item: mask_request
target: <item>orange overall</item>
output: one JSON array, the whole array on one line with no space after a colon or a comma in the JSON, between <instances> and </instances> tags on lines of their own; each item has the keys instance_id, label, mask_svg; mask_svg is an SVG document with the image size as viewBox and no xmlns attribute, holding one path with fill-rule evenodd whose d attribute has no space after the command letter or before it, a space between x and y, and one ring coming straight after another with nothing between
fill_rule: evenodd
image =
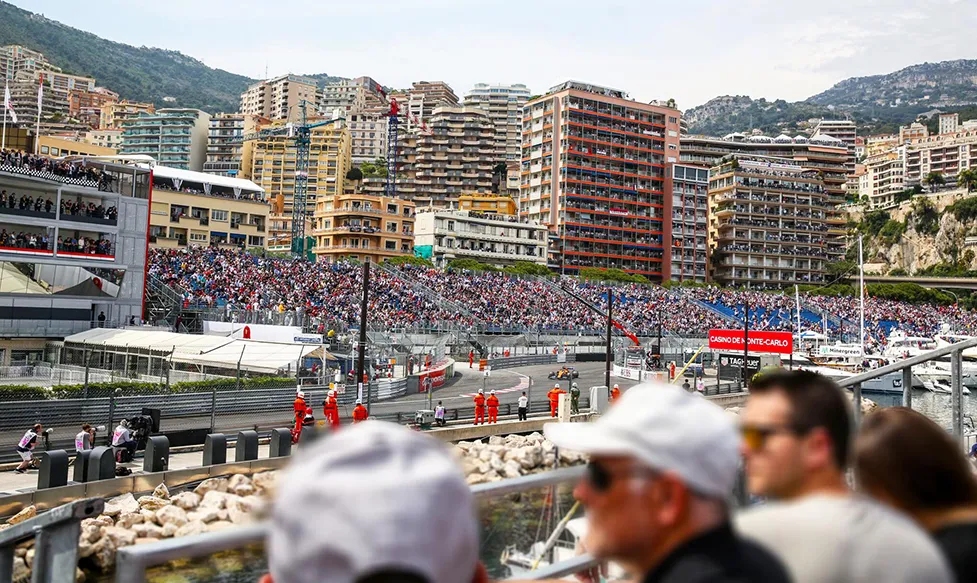
<instances>
[{"instance_id":1,"label":"orange overall","mask_svg":"<svg viewBox=\"0 0 977 583\"><path fill-rule=\"evenodd\" d=\"M352 415L353 423L358 423L367 420L368 415L367 409L361 404L357 404L354 409Z\"/></svg>"},{"instance_id":2,"label":"orange overall","mask_svg":"<svg viewBox=\"0 0 977 583\"><path fill-rule=\"evenodd\" d=\"M474 397L475 409L475 419L474 424L485 423L485 404L486 400L483 394L479 393Z\"/></svg>"},{"instance_id":3,"label":"orange overall","mask_svg":"<svg viewBox=\"0 0 977 583\"><path fill-rule=\"evenodd\" d=\"M324 402L323 409L325 419L332 429L334 430L338 428L340 424L338 408L338 404L335 397L327 397Z\"/></svg>"},{"instance_id":4,"label":"orange overall","mask_svg":"<svg viewBox=\"0 0 977 583\"><path fill-rule=\"evenodd\" d=\"M488 417L488 423L497 423L499 403L499 399L494 395L490 395L487 399Z\"/></svg>"},{"instance_id":5,"label":"orange overall","mask_svg":"<svg viewBox=\"0 0 977 583\"><path fill-rule=\"evenodd\" d=\"M551 412L551 417L556 417L558 408L559 401L559 397L561 394L565 394L565 391L559 388L554 387L546 394L549 400Z\"/></svg>"}]
</instances>

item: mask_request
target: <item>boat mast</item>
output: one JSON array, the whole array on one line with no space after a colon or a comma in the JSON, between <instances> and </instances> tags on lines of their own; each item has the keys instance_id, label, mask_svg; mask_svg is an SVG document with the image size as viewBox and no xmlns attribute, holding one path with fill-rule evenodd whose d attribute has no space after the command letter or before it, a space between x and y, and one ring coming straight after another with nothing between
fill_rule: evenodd
<instances>
[{"instance_id":1,"label":"boat mast","mask_svg":"<svg viewBox=\"0 0 977 583\"><path fill-rule=\"evenodd\" d=\"M864 345L865 339L865 292L864 273L863 250L863 238L860 234L858 241L859 262L860 282L860 317L859 340L859 345L862 357L865 353Z\"/></svg>"}]
</instances>

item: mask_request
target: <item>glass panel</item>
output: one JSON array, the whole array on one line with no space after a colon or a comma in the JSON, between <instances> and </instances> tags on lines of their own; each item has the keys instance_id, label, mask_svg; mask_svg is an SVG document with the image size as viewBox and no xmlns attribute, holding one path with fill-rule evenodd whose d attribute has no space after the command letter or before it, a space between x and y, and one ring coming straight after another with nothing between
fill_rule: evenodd
<instances>
[{"instance_id":1,"label":"glass panel","mask_svg":"<svg viewBox=\"0 0 977 583\"><path fill-rule=\"evenodd\" d=\"M42 295L64 295L90 297L118 297L125 274L125 270L75 266L4 261L0 263L0 293L22 293Z\"/></svg>"}]
</instances>

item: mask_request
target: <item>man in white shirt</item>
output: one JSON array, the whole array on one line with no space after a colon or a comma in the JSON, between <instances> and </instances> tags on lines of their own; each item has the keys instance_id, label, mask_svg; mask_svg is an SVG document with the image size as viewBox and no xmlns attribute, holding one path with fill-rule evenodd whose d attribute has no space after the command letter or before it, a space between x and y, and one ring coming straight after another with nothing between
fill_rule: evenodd
<instances>
[{"instance_id":1,"label":"man in white shirt","mask_svg":"<svg viewBox=\"0 0 977 583\"><path fill-rule=\"evenodd\" d=\"M129 430L127 421L123 419L114 431L112 441L112 446L125 448L129 453L130 458L134 455L137 445L135 441L131 439L131 434Z\"/></svg>"},{"instance_id":2,"label":"man in white shirt","mask_svg":"<svg viewBox=\"0 0 977 583\"><path fill-rule=\"evenodd\" d=\"M852 430L852 417L848 398L834 382L814 372L781 370L761 375L751 383L749 400L740 420L749 492L776 500L738 515L737 525L743 534L764 544L784 561L795 583L877 582L896 583L947 583L953 580L947 563L933 541L906 517L849 491L845 478Z\"/></svg>"},{"instance_id":3,"label":"man in white shirt","mask_svg":"<svg viewBox=\"0 0 977 583\"><path fill-rule=\"evenodd\" d=\"M528 404L528 398L525 392L522 392L521 396L518 399L518 418L521 422L527 420Z\"/></svg>"}]
</instances>

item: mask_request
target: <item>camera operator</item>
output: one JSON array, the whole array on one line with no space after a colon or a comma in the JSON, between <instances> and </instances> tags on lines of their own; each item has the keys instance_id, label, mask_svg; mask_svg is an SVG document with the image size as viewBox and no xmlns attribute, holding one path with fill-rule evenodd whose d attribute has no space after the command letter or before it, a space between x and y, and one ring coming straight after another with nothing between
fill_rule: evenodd
<instances>
[{"instance_id":1,"label":"camera operator","mask_svg":"<svg viewBox=\"0 0 977 583\"><path fill-rule=\"evenodd\" d=\"M112 446L117 448L120 447L127 450L130 461L133 457L137 447L137 443L131 436L129 428L129 422L126 420L122 420L114 431L112 441Z\"/></svg>"},{"instance_id":2,"label":"camera operator","mask_svg":"<svg viewBox=\"0 0 977 583\"><path fill-rule=\"evenodd\" d=\"M82 451L92 449L95 441L96 432L96 428L87 423L82 426L81 431L75 436L75 443L76 453L80 453Z\"/></svg>"},{"instance_id":3,"label":"camera operator","mask_svg":"<svg viewBox=\"0 0 977 583\"><path fill-rule=\"evenodd\" d=\"M32 452L43 429L41 424L37 423L30 429L26 432L18 444L15 449L21 457L22 461L14 471L18 473L25 473L33 464L33 456Z\"/></svg>"}]
</instances>

